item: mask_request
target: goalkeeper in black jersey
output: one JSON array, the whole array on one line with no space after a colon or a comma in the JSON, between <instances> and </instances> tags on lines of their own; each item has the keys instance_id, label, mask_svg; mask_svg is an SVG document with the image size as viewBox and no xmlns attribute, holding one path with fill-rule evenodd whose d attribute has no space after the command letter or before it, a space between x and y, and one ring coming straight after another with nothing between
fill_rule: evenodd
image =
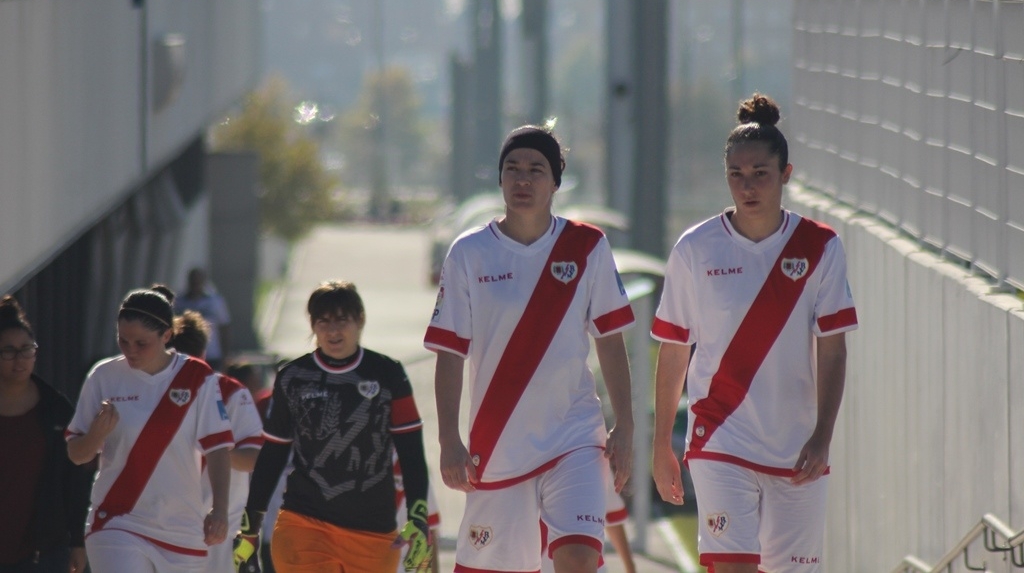
<instances>
[{"instance_id":1,"label":"goalkeeper in black jersey","mask_svg":"<svg viewBox=\"0 0 1024 573\"><path fill-rule=\"evenodd\" d=\"M278 373L264 430L265 442L254 471L241 533L235 538L235 564L239 572L254 573L259 569L255 548L259 547L260 524L274 489L292 451L294 470L290 473L271 544L271 554L277 573L294 573L333 570L370 573L394 572L401 558L401 546L409 545L404 564L407 570L417 570L430 562L427 499L428 477L423 446L422 425L408 378L400 362L360 346L360 337L366 317L361 298L352 283L332 280L314 290L307 305L317 349L283 366ZM400 533L396 529L392 450L396 451L402 468L409 521Z\"/></svg>"}]
</instances>

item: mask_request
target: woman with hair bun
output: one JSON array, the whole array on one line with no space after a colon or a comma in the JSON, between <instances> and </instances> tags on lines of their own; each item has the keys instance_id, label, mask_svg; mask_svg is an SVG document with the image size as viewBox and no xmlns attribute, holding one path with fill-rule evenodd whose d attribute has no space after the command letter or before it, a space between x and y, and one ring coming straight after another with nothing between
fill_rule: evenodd
<instances>
[{"instance_id":1,"label":"woman with hair bun","mask_svg":"<svg viewBox=\"0 0 1024 573\"><path fill-rule=\"evenodd\" d=\"M33 329L16 299L6 294L0 301L0 507L4 508L4 518L0 520L0 573L81 573L86 567L83 528L88 507L91 473L88 468L72 464L66 454L62 433L75 411L67 398L33 373L38 349Z\"/></svg>"},{"instance_id":2,"label":"woman with hair bun","mask_svg":"<svg viewBox=\"0 0 1024 573\"><path fill-rule=\"evenodd\" d=\"M167 348L174 333L172 307L164 294L148 288L131 291L121 303L117 323L117 341L122 354L96 363L85 380L74 417L67 430L67 454L76 464L85 464L100 454L100 468L92 489L92 505L86 524L86 547L92 570L96 573L123 571L169 573L202 571L209 546L225 541L227 534L227 508L230 464L229 453L233 438L215 374L206 363ZM205 456L213 493L212 511L204 504L201 483L201 457Z\"/></svg>"},{"instance_id":3,"label":"woman with hair bun","mask_svg":"<svg viewBox=\"0 0 1024 573\"><path fill-rule=\"evenodd\" d=\"M700 563L719 573L755 573L759 571L813 573L822 569L829 448L845 382L846 332L857 328L857 316L847 280L845 256L841 240L830 227L782 208L782 192L792 173L786 139L778 127L780 108L771 98L757 93L739 105L738 122L724 146L726 175L734 206L682 234L669 256L662 297L651 333L661 344L657 362L653 473L659 494L667 502L683 505L680 467L671 447L672 426L685 381L689 406L686 460L698 498ZM697 346L691 362L691 344Z\"/></svg>"}]
</instances>

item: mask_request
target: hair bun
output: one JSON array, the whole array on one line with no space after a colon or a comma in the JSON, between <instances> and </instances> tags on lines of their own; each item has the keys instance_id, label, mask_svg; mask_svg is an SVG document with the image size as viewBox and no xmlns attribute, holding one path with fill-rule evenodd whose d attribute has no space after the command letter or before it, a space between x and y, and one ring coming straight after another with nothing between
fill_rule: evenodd
<instances>
[{"instance_id":1,"label":"hair bun","mask_svg":"<svg viewBox=\"0 0 1024 573\"><path fill-rule=\"evenodd\" d=\"M781 117L779 106L773 99L768 96L755 92L751 97L741 103L737 112L737 117L740 124L755 123L763 125L776 125Z\"/></svg>"},{"instance_id":2,"label":"hair bun","mask_svg":"<svg viewBox=\"0 0 1024 573\"><path fill-rule=\"evenodd\" d=\"M17 300L12 295L4 295L2 299L0 299L0 320L5 321L12 320L16 321L20 319L24 316L23 310Z\"/></svg>"}]
</instances>

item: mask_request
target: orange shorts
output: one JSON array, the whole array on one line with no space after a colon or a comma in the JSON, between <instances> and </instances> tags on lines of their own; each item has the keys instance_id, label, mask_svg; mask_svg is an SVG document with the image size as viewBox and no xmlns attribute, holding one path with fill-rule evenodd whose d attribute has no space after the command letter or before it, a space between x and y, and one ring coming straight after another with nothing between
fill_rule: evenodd
<instances>
[{"instance_id":1,"label":"orange shorts","mask_svg":"<svg viewBox=\"0 0 1024 573\"><path fill-rule=\"evenodd\" d=\"M271 542L271 553L275 569L280 573L393 573L397 570L402 550L390 548L398 532L380 533L346 529L282 509L277 519Z\"/></svg>"}]
</instances>

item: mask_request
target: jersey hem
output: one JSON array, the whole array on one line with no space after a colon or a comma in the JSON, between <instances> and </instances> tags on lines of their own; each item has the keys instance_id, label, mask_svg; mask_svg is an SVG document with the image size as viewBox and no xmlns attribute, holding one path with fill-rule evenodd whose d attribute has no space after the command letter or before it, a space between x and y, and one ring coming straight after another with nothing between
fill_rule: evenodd
<instances>
[{"instance_id":1,"label":"jersey hem","mask_svg":"<svg viewBox=\"0 0 1024 573\"><path fill-rule=\"evenodd\" d=\"M208 551L204 549L196 549L180 546L153 538L130 530L114 527L109 528L104 528L90 532L86 537L101 531L118 531L125 532L144 540L162 549L178 554L200 557L208 557Z\"/></svg>"},{"instance_id":2,"label":"jersey hem","mask_svg":"<svg viewBox=\"0 0 1024 573\"><path fill-rule=\"evenodd\" d=\"M747 563L760 564L760 557L758 554L740 553L701 553L699 559L701 565L707 567L711 565L715 562L732 563Z\"/></svg>"},{"instance_id":3,"label":"jersey hem","mask_svg":"<svg viewBox=\"0 0 1024 573\"><path fill-rule=\"evenodd\" d=\"M798 471L791 468L782 468L760 464L735 456L718 452L696 451L687 451L684 457L684 461L687 462L692 459L700 459L733 464L756 472L779 477L793 477L797 475ZM822 475L828 475L830 472L830 466L828 466Z\"/></svg>"}]
</instances>

